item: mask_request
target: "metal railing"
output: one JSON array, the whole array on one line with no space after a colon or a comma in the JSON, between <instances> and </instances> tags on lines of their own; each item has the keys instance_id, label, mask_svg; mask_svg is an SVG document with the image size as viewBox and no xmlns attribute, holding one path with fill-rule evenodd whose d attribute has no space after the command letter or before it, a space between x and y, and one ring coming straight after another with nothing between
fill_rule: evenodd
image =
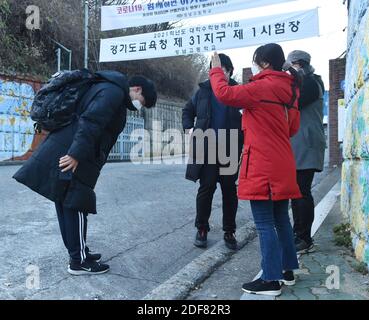
<instances>
[{"instance_id":1,"label":"metal railing","mask_svg":"<svg viewBox=\"0 0 369 320\"><path fill-rule=\"evenodd\" d=\"M127 119L126 125L122 133L120 134L116 143L113 147L109 155L108 160L111 161L125 161L130 160L130 154L132 149L139 141L144 135L144 120L143 118L128 116ZM143 146L138 155L144 154Z\"/></svg>"}]
</instances>

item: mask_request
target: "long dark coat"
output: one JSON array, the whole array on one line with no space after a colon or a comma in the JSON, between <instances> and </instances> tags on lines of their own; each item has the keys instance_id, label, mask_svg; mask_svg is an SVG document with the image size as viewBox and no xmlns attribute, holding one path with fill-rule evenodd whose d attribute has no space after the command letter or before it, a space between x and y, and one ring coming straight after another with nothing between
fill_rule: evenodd
<instances>
[{"instance_id":1,"label":"long dark coat","mask_svg":"<svg viewBox=\"0 0 369 320\"><path fill-rule=\"evenodd\" d=\"M60 130L50 133L45 140L37 149L30 158L13 176L17 181L27 186L36 192L54 202L59 201L63 202L64 206L86 213L96 213L96 198L94 189L101 170L106 161L110 151L125 126L127 109L135 110L129 96L129 88L127 79L123 74L113 71L101 71L96 74L104 80L93 85L82 99L77 110L79 117L70 125ZM59 158L68 154L80 162L75 172L62 173L59 167Z\"/></svg>"}]
</instances>

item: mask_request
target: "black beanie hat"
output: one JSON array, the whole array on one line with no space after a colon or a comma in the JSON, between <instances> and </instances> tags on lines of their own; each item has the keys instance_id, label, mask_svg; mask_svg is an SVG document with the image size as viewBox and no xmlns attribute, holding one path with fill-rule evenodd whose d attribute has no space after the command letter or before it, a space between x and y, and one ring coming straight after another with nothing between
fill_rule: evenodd
<instances>
[{"instance_id":1,"label":"black beanie hat","mask_svg":"<svg viewBox=\"0 0 369 320\"><path fill-rule=\"evenodd\" d=\"M142 88L142 94L145 99L145 107L150 108L154 107L156 103L157 99L157 94L155 86L153 82L143 76L138 75L136 76L132 76L129 80L129 87L131 87L138 86Z\"/></svg>"}]
</instances>

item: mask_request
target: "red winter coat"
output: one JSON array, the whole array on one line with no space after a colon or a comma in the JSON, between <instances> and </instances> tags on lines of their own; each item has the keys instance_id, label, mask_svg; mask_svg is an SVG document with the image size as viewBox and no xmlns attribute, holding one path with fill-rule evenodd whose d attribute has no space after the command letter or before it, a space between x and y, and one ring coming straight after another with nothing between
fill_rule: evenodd
<instances>
[{"instance_id":1,"label":"red winter coat","mask_svg":"<svg viewBox=\"0 0 369 320\"><path fill-rule=\"evenodd\" d=\"M279 200L301 198L300 192L296 178L296 165L289 138L298 132L300 119L296 99L294 104L296 108L288 109L280 104L261 102L265 100L289 104L291 102L293 77L285 72L280 72L267 69L252 78L249 84L234 86L229 86L221 68L215 68L210 71L210 78L213 91L219 101L230 106L243 106L242 127L244 134L244 146L242 156L242 161L239 178L238 197L245 200Z\"/></svg>"}]
</instances>

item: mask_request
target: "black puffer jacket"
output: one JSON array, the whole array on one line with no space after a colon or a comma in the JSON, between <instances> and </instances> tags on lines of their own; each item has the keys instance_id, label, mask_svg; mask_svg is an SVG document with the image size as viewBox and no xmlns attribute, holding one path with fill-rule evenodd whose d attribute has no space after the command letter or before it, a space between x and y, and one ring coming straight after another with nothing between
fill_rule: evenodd
<instances>
[{"instance_id":1,"label":"black puffer jacket","mask_svg":"<svg viewBox=\"0 0 369 320\"><path fill-rule=\"evenodd\" d=\"M17 171L14 177L17 181L26 185L36 192L53 201L62 201L66 207L72 208L87 213L96 213L96 200L94 189L101 170L106 161L110 151L125 126L127 109L135 110L129 96L129 88L127 79L123 74L113 71L101 71L96 74L104 80L93 85L82 99L77 111L80 116L74 123L60 130L51 133L33 154L31 158ZM59 166L59 158L67 154L79 161L78 167L74 173L61 173Z\"/></svg>"},{"instance_id":2,"label":"black puffer jacket","mask_svg":"<svg viewBox=\"0 0 369 320\"><path fill-rule=\"evenodd\" d=\"M212 95L212 90L209 79L208 80L199 84L199 88L192 99L189 100L182 111L182 124L184 130L193 128L205 131L211 127L212 111L211 99ZM238 158L240 158L243 142L243 134L241 128L241 114L238 108L227 107L227 119L229 119L228 129L238 129L238 149L239 153ZM196 182L200 177L203 164L196 163L196 153L191 155L193 163L187 165L186 174L186 179ZM207 142L205 139L204 148L205 160L207 156ZM230 85L236 85L238 84L235 80L230 79ZM192 149L196 149L193 139L191 139Z\"/></svg>"}]
</instances>

